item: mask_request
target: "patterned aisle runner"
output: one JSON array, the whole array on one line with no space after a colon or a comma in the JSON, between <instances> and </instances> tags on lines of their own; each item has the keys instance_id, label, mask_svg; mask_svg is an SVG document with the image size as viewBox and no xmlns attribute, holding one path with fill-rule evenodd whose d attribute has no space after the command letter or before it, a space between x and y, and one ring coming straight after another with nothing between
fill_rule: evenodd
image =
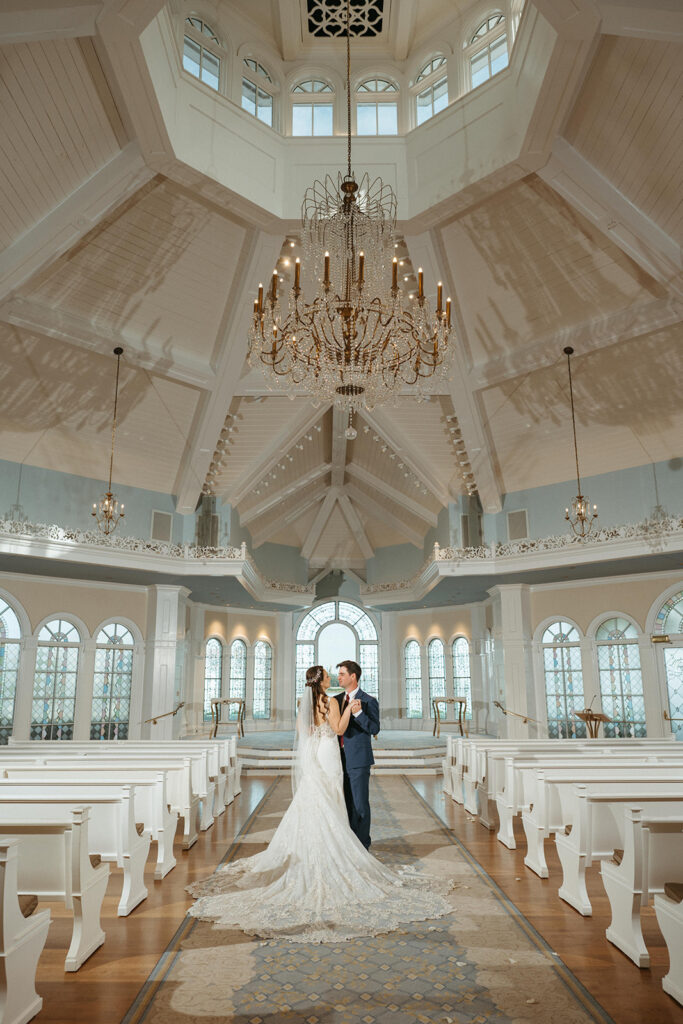
<instances>
[{"instance_id":1,"label":"patterned aisle runner","mask_svg":"<svg viewBox=\"0 0 683 1024\"><path fill-rule=\"evenodd\" d=\"M455 878L452 916L441 921L418 923L402 932L332 945L298 945L279 940L263 942L238 932L216 930L212 924L186 918L121 1024L273 1024L280 1021L295 1024L504 1024L608 1024L612 1021L418 794L407 778L376 776L372 778L373 852L388 864L417 863L427 872ZM267 843L289 802L291 791L287 777L275 781L225 857L225 861L259 852ZM330 864L330 884L342 884L343 865Z\"/></svg>"}]
</instances>

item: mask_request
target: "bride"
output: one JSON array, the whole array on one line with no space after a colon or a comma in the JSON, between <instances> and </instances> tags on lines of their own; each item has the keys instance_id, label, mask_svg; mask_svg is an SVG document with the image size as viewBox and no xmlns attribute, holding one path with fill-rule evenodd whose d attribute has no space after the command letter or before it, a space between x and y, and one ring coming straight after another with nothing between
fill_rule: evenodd
<instances>
[{"instance_id":1,"label":"bride","mask_svg":"<svg viewBox=\"0 0 683 1024\"><path fill-rule=\"evenodd\" d=\"M329 675L321 666L312 666L306 672L306 688L297 717L293 775L294 797L265 851L222 867L209 878L187 887L187 891L198 900L189 912L192 916L263 938L282 938L297 942L335 942L394 931L404 924L447 916L454 909L443 896L453 886L447 881L421 875L408 866L393 872L366 850L350 829L343 791L343 777L338 738L344 735L351 713L349 706L342 715L337 701L328 699Z\"/></svg>"}]
</instances>

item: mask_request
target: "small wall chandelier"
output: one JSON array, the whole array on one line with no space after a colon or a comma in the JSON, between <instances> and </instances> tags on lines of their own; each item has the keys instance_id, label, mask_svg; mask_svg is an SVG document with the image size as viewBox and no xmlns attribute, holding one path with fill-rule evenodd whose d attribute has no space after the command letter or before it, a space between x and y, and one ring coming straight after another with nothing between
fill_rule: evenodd
<instances>
[{"instance_id":1,"label":"small wall chandelier","mask_svg":"<svg viewBox=\"0 0 683 1024\"><path fill-rule=\"evenodd\" d=\"M304 388L320 401L333 403L352 412L397 399L404 388L421 398L427 380L446 376L450 354L451 299L443 300L443 285L438 282L436 308L432 313L424 295L423 271L419 268L417 293L406 302L398 283L398 260L394 252L397 199L392 189L378 178L371 182L366 172L358 184L353 173L351 155L350 0L346 2L347 172L335 183L329 175L306 190L302 206L302 242L312 299L309 303L303 297L301 259L295 261L293 286L285 305L278 294L278 274L275 270L267 293L260 283L249 334L249 362L260 365L271 382L285 390Z\"/></svg>"},{"instance_id":2,"label":"small wall chandelier","mask_svg":"<svg viewBox=\"0 0 683 1024\"><path fill-rule=\"evenodd\" d=\"M577 480L577 495L572 501L571 508L565 508L565 519L569 522L574 534L582 538L588 537L591 532L594 522L598 519L597 505L592 505L592 513L589 499L581 493L581 483L579 467L572 380L570 359L575 350L569 346L562 349L567 358L567 364L569 383L571 411Z\"/></svg>"},{"instance_id":3,"label":"small wall chandelier","mask_svg":"<svg viewBox=\"0 0 683 1024\"><path fill-rule=\"evenodd\" d=\"M97 502L93 503L91 515L96 518L99 529L106 535L111 534L125 514L123 502L119 505L118 498L112 492L112 477L117 419L118 395L120 367L120 359L124 349L119 346L112 351L117 358L114 407L112 427L109 475L107 492Z\"/></svg>"}]
</instances>

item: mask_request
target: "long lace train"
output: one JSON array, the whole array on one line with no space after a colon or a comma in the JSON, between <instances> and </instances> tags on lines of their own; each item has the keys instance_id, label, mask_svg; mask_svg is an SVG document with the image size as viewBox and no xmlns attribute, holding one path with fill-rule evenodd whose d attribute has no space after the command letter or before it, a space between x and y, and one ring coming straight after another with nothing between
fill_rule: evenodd
<instances>
[{"instance_id":1,"label":"long lace train","mask_svg":"<svg viewBox=\"0 0 683 1024\"><path fill-rule=\"evenodd\" d=\"M266 851L225 866L206 879L187 887L187 891L198 900L189 913L224 928L239 928L248 934L265 938L284 938L296 942L337 942L395 931L407 923L442 918L454 910L445 896L453 886L449 880L423 875L408 865L392 871L364 848L350 829L343 797L341 766L336 736L326 723L316 728L315 770L307 770Z\"/></svg>"}]
</instances>

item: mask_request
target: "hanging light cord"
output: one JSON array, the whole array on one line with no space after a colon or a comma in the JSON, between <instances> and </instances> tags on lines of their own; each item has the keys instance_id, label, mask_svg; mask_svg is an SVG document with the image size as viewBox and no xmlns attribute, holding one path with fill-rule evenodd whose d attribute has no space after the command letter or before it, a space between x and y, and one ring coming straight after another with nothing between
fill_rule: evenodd
<instances>
[{"instance_id":1,"label":"hanging light cord","mask_svg":"<svg viewBox=\"0 0 683 1024\"><path fill-rule=\"evenodd\" d=\"M117 420L118 392L119 384L120 362L121 356L123 349L116 349L115 353L117 356L117 363L115 387L115 397L112 430L109 477L108 491L111 492L111 486L113 470L113 466L115 439Z\"/></svg>"},{"instance_id":2,"label":"hanging light cord","mask_svg":"<svg viewBox=\"0 0 683 1024\"><path fill-rule=\"evenodd\" d=\"M350 0L347 0L346 11L346 66L347 88L347 169L348 177L351 178L351 106L350 83Z\"/></svg>"},{"instance_id":3,"label":"hanging light cord","mask_svg":"<svg viewBox=\"0 0 683 1024\"><path fill-rule=\"evenodd\" d=\"M576 430L572 379L570 358L573 350L564 349L567 356L571 409L575 455L578 494L581 494L581 483L580 478Z\"/></svg>"}]
</instances>

